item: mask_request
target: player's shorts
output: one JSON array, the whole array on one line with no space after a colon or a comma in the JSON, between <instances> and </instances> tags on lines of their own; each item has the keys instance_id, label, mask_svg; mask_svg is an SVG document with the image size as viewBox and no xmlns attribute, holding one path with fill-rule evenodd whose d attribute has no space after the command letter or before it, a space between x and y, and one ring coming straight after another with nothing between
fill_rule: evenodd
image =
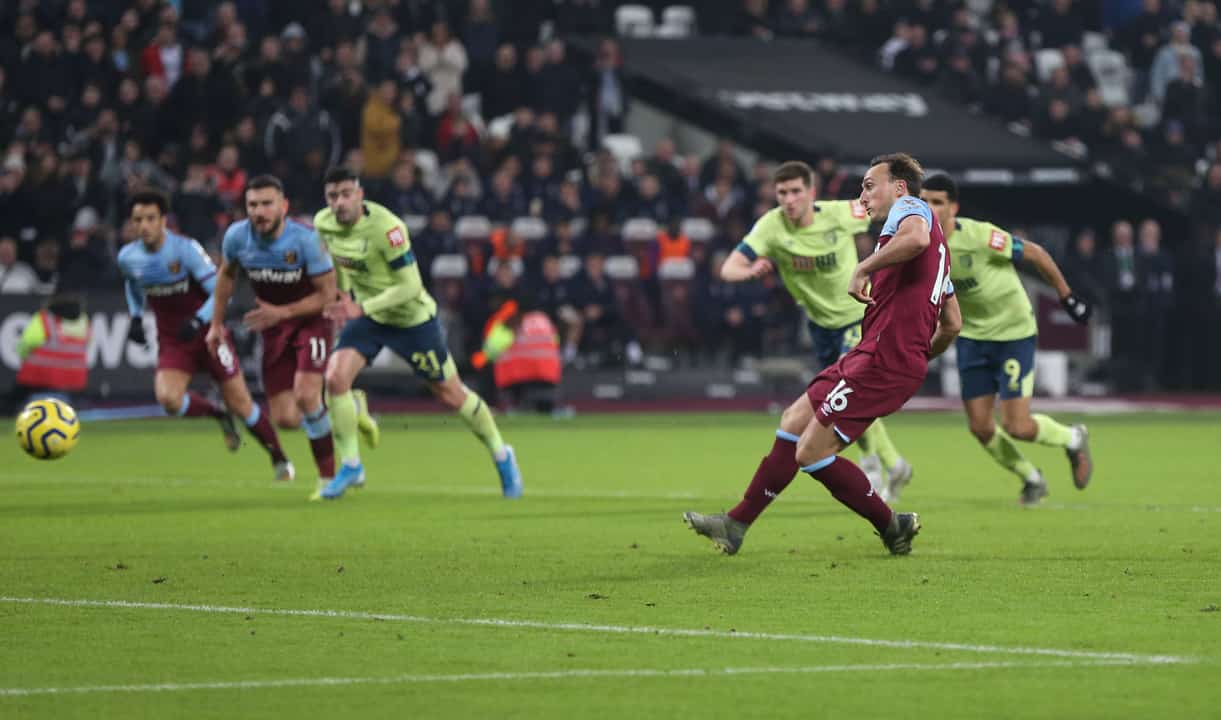
<instances>
[{"instance_id":1,"label":"player's shorts","mask_svg":"<svg viewBox=\"0 0 1221 720\"><path fill-rule=\"evenodd\" d=\"M1013 341L982 341L959 337L956 342L957 365L959 373L962 399L967 400L978 397L999 394L1002 400L1031 397L1033 393L1035 352L1037 343L1037 335Z\"/></svg>"},{"instance_id":2,"label":"player's shorts","mask_svg":"<svg viewBox=\"0 0 1221 720\"><path fill-rule=\"evenodd\" d=\"M842 356L836 363L822 371L809 385L806 392L815 410L815 418L824 426L832 427L840 438L847 443L854 442L874 421L898 411L923 385L923 378L908 377L876 365L874 353L853 351Z\"/></svg>"},{"instance_id":3,"label":"player's shorts","mask_svg":"<svg viewBox=\"0 0 1221 720\"><path fill-rule=\"evenodd\" d=\"M824 328L808 320L808 326L813 343L815 358L821 368L827 368L834 364L840 356L857 346L861 339L861 322L837 329L830 329Z\"/></svg>"},{"instance_id":4,"label":"player's shorts","mask_svg":"<svg viewBox=\"0 0 1221 720\"><path fill-rule=\"evenodd\" d=\"M449 353L441 325L435 317L415 326L404 328L381 324L364 315L347 322L334 349L352 348L361 353L370 364L383 348L388 348L408 362L416 375L430 382L440 382L456 374L456 367Z\"/></svg>"},{"instance_id":5,"label":"player's shorts","mask_svg":"<svg viewBox=\"0 0 1221 720\"><path fill-rule=\"evenodd\" d=\"M262 380L265 394L270 397L292 389L296 372L321 374L325 371L334 335L332 322L320 316L301 322L287 322L262 332Z\"/></svg>"},{"instance_id":6,"label":"player's shorts","mask_svg":"<svg viewBox=\"0 0 1221 720\"><path fill-rule=\"evenodd\" d=\"M205 334L202 330L193 341L184 343L172 337L158 336L158 355L157 370L179 370L191 375L201 372L207 372L216 382L221 383L241 374L241 366L233 342L231 333L226 329L224 343L220 345L215 355L209 352L205 339Z\"/></svg>"}]
</instances>

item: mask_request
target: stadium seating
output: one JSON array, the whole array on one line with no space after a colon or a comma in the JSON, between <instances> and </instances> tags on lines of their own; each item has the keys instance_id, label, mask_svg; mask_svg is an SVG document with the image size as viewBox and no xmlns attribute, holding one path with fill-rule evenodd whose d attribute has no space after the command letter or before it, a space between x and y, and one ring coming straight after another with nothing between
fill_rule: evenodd
<instances>
[{"instance_id":1,"label":"stadium seating","mask_svg":"<svg viewBox=\"0 0 1221 720\"><path fill-rule=\"evenodd\" d=\"M646 37L653 34L655 23L652 9L645 5L625 4L617 8L615 12L615 27L618 34L624 37Z\"/></svg>"}]
</instances>

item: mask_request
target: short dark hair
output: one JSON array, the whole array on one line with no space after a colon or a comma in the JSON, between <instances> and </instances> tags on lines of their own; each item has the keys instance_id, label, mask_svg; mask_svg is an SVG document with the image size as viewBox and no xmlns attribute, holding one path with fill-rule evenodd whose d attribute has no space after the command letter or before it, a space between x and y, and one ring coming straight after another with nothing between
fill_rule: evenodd
<instances>
[{"instance_id":1,"label":"short dark hair","mask_svg":"<svg viewBox=\"0 0 1221 720\"><path fill-rule=\"evenodd\" d=\"M250 190L273 188L283 195L284 193L284 186L281 180L276 176L269 174L260 174L250 179L245 188L243 195Z\"/></svg>"},{"instance_id":2,"label":"short dark hair","mask_svg":"<svg viewBox=\"0 0 1221 720\"><path fill-rule=\"evenodd\" d=\"M349 168L345 166L336 166L329 169L324 176L324 185L327 185L351 181L359 185L359 176Z\"/></svg>"},{"instance_id":3,"label":"short dark hair","mask_svg":"<svg viewBox=\"0 0 1221 720\"><path fill-rule=\"evenodd\" d=\"M918 196L922 187L923 169L919 162L908 153L892 153L875 157L870 162L871 167L880 164L887 165L889 173L893 179L905 181L909 195Z\"/></svg>"},{"instance_id":4,"label":"short dark hair","mask_svg":"<svg viewBox=\"0 0 1221 720\"><path fill-rule=\"evenodd\" d=\"M136 205L156 205L163 216L168 215L170 208L170 201L168 195L163 191L156 188L149 187L138 190L130 195L127 202L127 214L130 216Z\"/></svg>"},{"instance_id":5,"label":"short dark hair","mask_svg":"<svg viewBox=\"0 0 1221 720\"><path fill-rule=\"evenodd\" d=\"M806 187L812 187L814 173L810 166L804 162L800 161L788 161L781 164L774 172L772 177L773 183L779 183L797 179L801 180Z\"/></svg>"},{"instance_id":6,"label":"short dark hair","mask_svg":"<svg viewBox=\"0 0 1221 720\"><path fill-rule=\"evenodd\" d=\"M923 181L923 189L934 191L940 191L945 192L949 201L955 203L959 202L959 190L957 184L949 175L943 174L938 174L929 177Z\"/></svg>"}]
</instances>

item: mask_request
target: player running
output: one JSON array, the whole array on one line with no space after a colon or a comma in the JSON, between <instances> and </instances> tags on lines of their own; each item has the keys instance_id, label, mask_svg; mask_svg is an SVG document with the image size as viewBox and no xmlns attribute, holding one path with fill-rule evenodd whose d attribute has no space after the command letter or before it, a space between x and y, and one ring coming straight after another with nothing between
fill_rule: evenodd
<instances>
[{"instance_id":1,"label":"player running","mask_svg":"<svg viewBox=\"0 0 1221 720\"><path fill-rule=\"evenodd\" d=\"M1086 425L1066 426L1043 414L1031 415L1037 328L1032 305L1015 269L1024 260L1035 268L1058 295L1067 314L1078 323L1087 323L1092 308L1073 293L1053 259L1040 245L1021 239L989 223L958 217L958 187L949 176L937 175L927 179L920 194L937 215L955 259L951 276L962 306L963 328L956 345L961 394L971 432L997 464L1017 474L1024 484L1019 499L1022 505L1035 505L1049 493L1042 474L1018 449L1013 439L1064 448L1070 463L1074 485L1083 490L1090 482L1093 469ZM1001 427L997 427L993 415L996 394L1000 394Z\"/></svg>"},{"instance_id":2,"label":"player running","mask_svg":"<svg viewBox=\"0 0 1221 720\"><path fill-rule=\"evenodd\" d=\"M355 435L357 423L350 394L354 378L386 346L401 357L425 380L439 401L456 412L492 454L505 498L517 498L522 494L522 479L512 447L505 444L486 401L463 384L447 347L436 314L436 302L425 289L406 228L401 219L382 206L366 201L357 175L345 168L332 168L324 177L324 191L328 207L315 214L315 228L327 244L338 270L340 298L326 307L325 314L343 328L327 369L326 380L331 403L334 440L342 465L333 481L319 492L320 499L338 499L350 485L362 483L364 474Z\"/></svg>"},{"instance_id":3,"label":"player running","mask_svg":"<svg viewBox=\"0 0 1221 720\"><path fill-rule=\"evenodd\" d=\"M805 311L820 371L827 368L860 341L863 306L844 292L858 259L856 238L868 232L870 221L863 207L855 201L815 201L814 172L804 162L790 161L779 166L773 176L778 206L762 216L721 267L721 278L728 282L741 282L760 278L777 269L786 289ZM898 454L881 420L877 420L858 439L862 454L861 466L885 500L893 501L912 476L912 466Z\"/></svg>"},{"instance_id":4,"label":"player running","mask_svg":"<svg viewBox=\"0 0 1221 720\"><path fill-rule=\"evenodd\" d=\"M252 178L243 192L248 219L233 223L227 228L222 245L222 262L213 294L214 301L206 341L210 351L216 352L225 341L224 315L240 268L250 280L258 306L244 315L244 324L262 335L262 379L273 422L282 429L304 427L319 474L319 488L334 478L335 464L329 417L322 396L324 372L334 327L322 314L324 306L338 295L332 262L313 230L286 218L287 204L281 180L267 174Z\"/></svg>"},{"instance_id":5,"label":"player running","mask_svg":"<svg viewBox=\"0 0 1221 720\"><path fill-rule=\"evenodd\" d=\"M917 513L895 513L877 494L860 468L838 454L854 441L878 418L897 411L920 387L926 374L928 360L942 353L955 338L962 322L949 278L950 256L942 234L928 206L917 197L923 172L918 162L904 153L875 157L863 181L860 201L871 218L886 218L875 252L856 266L846 287L850 296L866 305L860 343L814 379L805 393L784 411L771 452L761 462L739 506L729 515L683 514L686 524L726 554L736 554L750 525L801 469L823 483L836 499L869 521L893 555L907 554L921 526Z\"/></svg>"},{"instance_id":6,"label":"player running","mask_svg":"<svg viewBox=\"0 0 1221 720\"><path fill-rule=\"evenodd\" d=\"M136 192L128 200L129 219L139 239L124 246L118 254L118 264L125 281L126 296L132 320L127 340L146 345L142 316L146 301L157 321L158 361L154 384L156 398L167 414L182 417L213 417L220 423L229 450L237 451L241 439L228 412L188 388L192 375L205 371L218 383L226 408L244 419L247 427L272 458L276 480L291 480L295 470L284 454L272 424L250 397L231 338L224 334L215 345L215 350L210 352L201 330L211 317L216 270L214 264L197 241L168 231L165 224L170 202L164 193L153 189Z\"/></svg>"}]
</instances>

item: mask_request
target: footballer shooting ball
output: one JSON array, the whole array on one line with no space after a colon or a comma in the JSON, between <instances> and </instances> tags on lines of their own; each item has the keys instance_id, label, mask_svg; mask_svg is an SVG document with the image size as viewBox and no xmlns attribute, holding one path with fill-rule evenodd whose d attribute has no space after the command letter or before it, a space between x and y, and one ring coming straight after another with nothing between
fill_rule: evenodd
<instances>
[{"instance_id":1,"label":"footballer shooting ball","mask_svg":"<svg viewBox=\"0 0 1221 720\"><path fill-rule=\"evenodd\" d=\"M26 406L16 420L16 432L18 443L27 454L40 460L53 460L64 456L74 448L78 441L80 433L80 423L73 408L65 402L56 399L49 398L32 401Z\"/></svg>"}]
</instances>

